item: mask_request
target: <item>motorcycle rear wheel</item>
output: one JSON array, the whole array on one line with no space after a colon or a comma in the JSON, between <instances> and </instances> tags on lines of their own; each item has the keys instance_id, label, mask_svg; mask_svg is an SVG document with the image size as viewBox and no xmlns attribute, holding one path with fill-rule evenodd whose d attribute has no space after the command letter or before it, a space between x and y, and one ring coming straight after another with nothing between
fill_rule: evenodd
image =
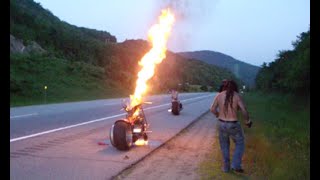
<instances>
[{"instance_id":1,"label":"motorcycle rear wheel","mask_svg":"<svg viewBox=\"0 0 320 180\"><path fill-rule=\"evenodd\" d=\"M133 132L132 131L131 126L130 124L123 121L119 121L114 124L113 133L113 142L115 146L118 150L129 150L132 145Z\"/></svg>"},{"instance_id":2,"label":"motorcycle rear wheel","mask_svg":"<svg viewBox=\"0 0 320 180\"><path fill-rule=\"evenodd\" d=\"M177 115L179 115L180 111L180 107L179 109L180 104L177 102L172 102L172 112L171 110L172 114Z\"/></svg>"}]
</instances>

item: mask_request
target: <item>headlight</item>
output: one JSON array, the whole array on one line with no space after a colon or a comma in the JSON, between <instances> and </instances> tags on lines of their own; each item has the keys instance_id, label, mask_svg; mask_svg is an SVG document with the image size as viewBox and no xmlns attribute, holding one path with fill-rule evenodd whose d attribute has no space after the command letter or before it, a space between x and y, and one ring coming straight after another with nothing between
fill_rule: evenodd
<instances>
[{"instance_id":1,"label":"headlight","mask_svg":"<svg viewBox=\"0 0 320 180\"><path fill-rule=\"evenodd\" d=\"M140 133L141 132L141 128L134 128L133 131L135 133Z\"/></svg>"}]
</instances>

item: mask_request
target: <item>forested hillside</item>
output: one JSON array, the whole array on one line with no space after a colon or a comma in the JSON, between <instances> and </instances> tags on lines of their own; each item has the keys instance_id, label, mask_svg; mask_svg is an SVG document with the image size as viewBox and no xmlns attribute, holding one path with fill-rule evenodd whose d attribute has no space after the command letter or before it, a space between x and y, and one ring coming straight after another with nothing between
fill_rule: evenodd
<instances>
[{"instance_id":1,"label":"forested hillside","mask_svg":"<svg viewBox=\"0 0 320 180\"><path fill-rule=\"evenodd\" d=\"M178 84L185 84L185 83L211 86L217 88L220 84L223 78L231 78L236 79L236 77L230 72L218 67L194 60L185 61L186 59L167 50L167 57L163 61L156 69L155 76L150 81L150 85L157 91L165 91L169 88L175 87L176 89ZM135 84L133 82L137 77L137 72L140 70L137 61L141 59L146 52L151 48L146 40L128 40L122 43L118 43L112 50L113 56L105 67L106 72L110 78L114 79L114 83L120 84L123 86L128 84L128 88L134 88Z\"/></svg>"},{"instance_id":2,"label":"forested hillside","mask_svg":"<svg viewBox=\"0 0 320 180\"><path fill-rule=\"evenodd\" d=\"M278 92L298 94L305 95L309 95L310 91L310 29L309 31L301 33L296 40L292 44L294 48L293 50L284 50L279 52L276 59L272 62L268 64L264 63L262 67L257 76L256 83L258 89L269 92Z\"/></svg>"},{"instance_id":3,"label":"forested hillside","mask_svg":"<svg viewBox=\"0 0 320 180\"><path fill-rule=\"evenodd\" d=\"M190 58L198 60L205 62L209 64L215 65L219 67L225 68L234 73L236 77L237 77L243 81L243 82L252 87L255 85L255 80L258 70L259 72L259 67L237 60L232 57L222 53L212 51L204 50L203 51L183 52L177 53L187 58Z\"/></svg>"},{"instance_id":4,"label":"forested hillside","mask_svg":"<svg viewBox=\"0 0 320 180\"><path fill-rule=\"evenodd\" d=\"M147 51L151 48L147 41L143 40L128 40L117 44L116 37L108 32L74 26L62 21L49 11L44 9L41 5L30 0L10 0L10 97L12 105L42 103L45 92L49 102L57 102L75 100L93 99L120 96L128 96L134 90L137 73L140 69L138 62ZM232 73L219 67L193 60L188 61L184 58L169 51L168 50L166 59L157 67L155 76L149 82L150 88L149 93L154 93L165 92L170 88L181 85L183 90L187 91L186 84L193 84L207 86L216 89L224 78L236 78ZM44 93L43 86L49 87Z\"/></svg>"},{"instance_id":5,"label":"forested hillside","mask_svg":"<svg viewBox=\"0 0 320 180\"><path fill-rule=\"evenodd\" d=\"M46 49L52 55L60 58L64 58L76 61L82 61L94 64L98 64L101 55L100 54L105 47L105 42L116 42L116 38L109 33L104 31L99 31L85 28L81 28L71 25L66 22L61 21L49 11L42 8L40 4L36 3L31 0L10 0L10 33L14 35L17 38L23 40L24 44L28 44L32 41L36 42Z\"/></svg>"}]
</instances>

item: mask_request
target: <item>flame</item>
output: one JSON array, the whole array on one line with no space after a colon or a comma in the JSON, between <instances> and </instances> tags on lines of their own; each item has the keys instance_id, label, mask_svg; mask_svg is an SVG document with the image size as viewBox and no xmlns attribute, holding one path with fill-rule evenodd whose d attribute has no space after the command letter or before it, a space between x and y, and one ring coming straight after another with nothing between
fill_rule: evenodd
<instances>
[{"instance_id":1,"label":"flame","mask_svg":"<svg viewBox=\"0 0 320 180\"><path fill-rule=\"evenodd\" d=\"M135 117L139 115L139 109L138 109L134 112L133 117Z\"/></svg>"},{"instance_id":2,"label":"flame","mask_svg":"<svg viewBox=\"0 0 320 180\"><path fill-rule=\"evenodd\" d=\"M131 101L130 106L133 107L141 103L142 101L142 95L146 92L148 87L147 82L154 74L155 66L160 63L166 56L166 52L167 48L166 47L167 41L169 36L175 19L173 14L171 13L169 7L168 9L164 9L159 17L159 22L151 27L148 33L148 39L152 44L152 49L143 56L139 63L142 68L138 74L138 78L136 82L136 86L134 94L129 96Z\"/></svg>"},{"instance_id":3,"label":"flame","mask_svg":"<svg viewBox=\"0 0 320 180\"><path fill-rule=\"evenodd\" d=\"M137 146L139 146L148 145L148 141L146 141L142 139L138 139L137 142L136 140L134 144Z\"/></svg>"}]
</instances>

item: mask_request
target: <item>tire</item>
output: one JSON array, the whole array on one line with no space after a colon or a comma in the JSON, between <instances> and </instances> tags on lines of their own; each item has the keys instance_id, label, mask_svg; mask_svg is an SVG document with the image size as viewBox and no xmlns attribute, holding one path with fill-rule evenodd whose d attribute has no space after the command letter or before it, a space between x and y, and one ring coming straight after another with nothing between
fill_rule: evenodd
<instances>
[{"instance_id":1,"label":"tire","mask_svg":"<svg viewBox=\"0 0 320 180\"><path fill-rule=\"evenodd\" d=\"M109 133L109 138L111 143L115 148L116 146L114 142L114 130L113 132L114 129L114 125L112 125L112 126Z\"/></svg>"},{"instance_id":2,"label":"tire","mask_svg":"<svg viewBox=\"0 0 320 180\"><path fill-rule=\"evenodd\" d=\"M179 103L175 101L173 102L172 103L172 114L177 115L179 115L179 111L180 111L179 107Z\"/></svg>"},{"instance_id":3,"label":"tire","mask_svg":"<svg viewBox=\"0 0 320 180\"><path fill-rule=\"evenodd\" d=\"M131 125L123 121L119 121L114 124L113 133L113 138L115 146L118 150L129 150L132 145L132 139L133 137L132 132Z\"/></svg>"}]
</instances>

